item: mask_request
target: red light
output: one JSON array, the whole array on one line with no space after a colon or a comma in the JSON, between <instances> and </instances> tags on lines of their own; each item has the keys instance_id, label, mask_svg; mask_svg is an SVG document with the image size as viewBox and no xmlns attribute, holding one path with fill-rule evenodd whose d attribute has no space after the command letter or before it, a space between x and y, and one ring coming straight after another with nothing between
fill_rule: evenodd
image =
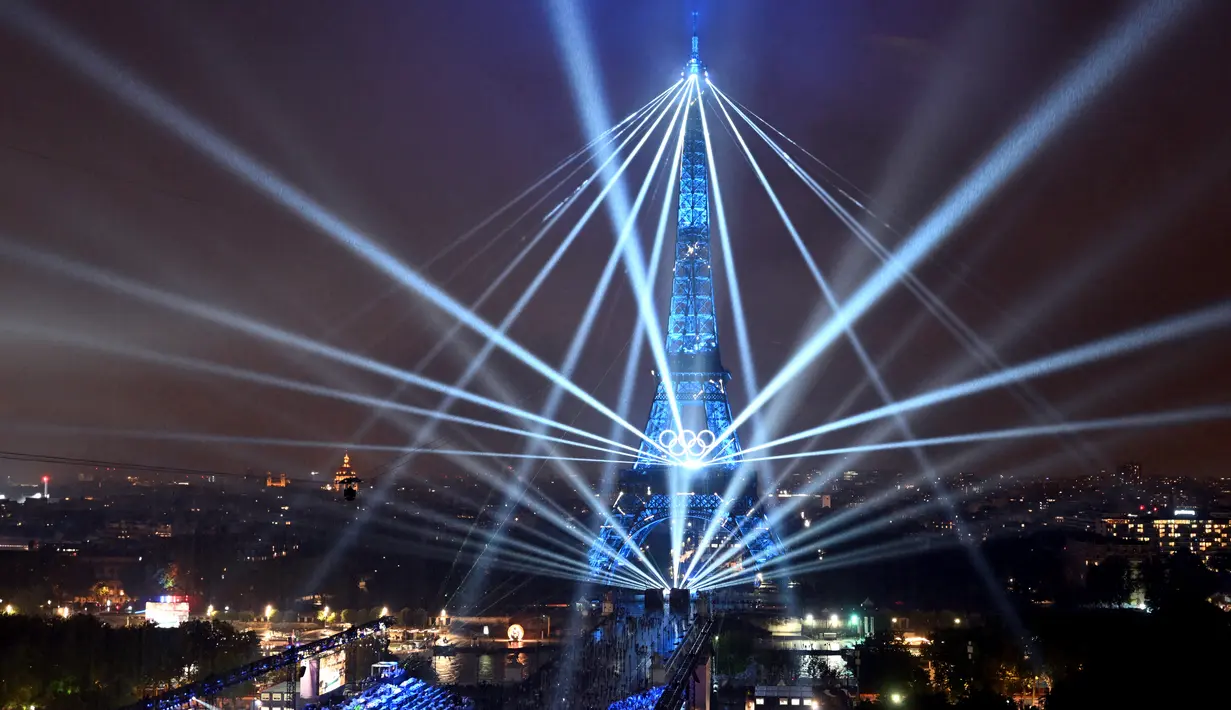
<instances>
[{"instance_id":1,"label":"red light","mask_svg":"<svg viewBox=\"0 0 1231 710\"><path fill-rule=\"evenodd\" d=\"M50 479L49 475L44 475L42 478L42 482L46 484L47 483L48 483Z\"/></svg>"},{"instance_id":2,"label":"red light","mask_svg":"<svg viewBox=\"0 0 1231 710\"><path fill-rule=\"evenodd\" d=\"M1144 505L1140 505L1142 506L1139 506L1139 509L1143 511L1145 510L1145 506Z\"/></svg>"}]
</instances>

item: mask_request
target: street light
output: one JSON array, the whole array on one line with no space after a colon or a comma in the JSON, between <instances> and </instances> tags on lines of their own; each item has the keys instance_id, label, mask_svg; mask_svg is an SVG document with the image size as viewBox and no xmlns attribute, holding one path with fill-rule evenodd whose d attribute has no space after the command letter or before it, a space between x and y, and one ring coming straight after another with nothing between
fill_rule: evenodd
<instances>
[{"instance_id":1,"label":"street light","mask_svg":"<svg viewBox=\"0 0 1231 710\"><path fill-rule=\"evenodd\" d=\"M902 704L903 700L903 696L899 693L891 693L890 698L892 704L898 705Z\"/></svg>"},{"instance_id":2,"label":"street light","mask_svg":"<svg viewBox=\"0 0 1231 710\"><path fill-rule=\"evenodd\" d=\"M806 624L811 625L815 623L815 619L812 613L808 613L805 618Z\"/></svg>"}]
</instances>

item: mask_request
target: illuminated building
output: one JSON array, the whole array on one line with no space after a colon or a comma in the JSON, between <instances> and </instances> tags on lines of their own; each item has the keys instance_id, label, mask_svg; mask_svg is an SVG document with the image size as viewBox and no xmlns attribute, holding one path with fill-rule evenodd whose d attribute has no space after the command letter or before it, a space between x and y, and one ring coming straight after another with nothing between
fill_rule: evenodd
<instances>
[{"instance_id":1,"label":"illuminated building","mask_svg":"<svg viewBox=\"0 0 1231 710\"><path fill-rule=\"evenodd\" d=\"M1117 472L1117 477L1122 484L1126 485L1137 486L1142 483L1142 468L1140 463L1132 462L1128 462L1119 466Z\"/></svg>"},{"instance_id":2,"label":"illuminated building","mask_svg":"<svg viewBox=\"0 0 1231 710\"><path fill-rule=\"evenodd\" d=\"M188 597L180 595L167 595L158 597L158 601L151 601L146 603L145 612L145 617L147 621L161 627L168 628L178 627L189 619L189 604Z\"/></svg>"},{"instance_id":3,"label":"illuminated building","mask_svg":"<svg viewBox=\"0 0 1231 710\"><path fill-rule=\"evenodd\" d=\"M357 471L351 466L348 452L344 454L343 461L340 467L334 474L334 480L332 488L335 492L342 492L347 487L348 483L354 488L358 490Z\"/></svg>"},{"instance_id":4,"label":"illuminated building","mask_svg":"<svg viewBox=\"0 0 1231 710\"><path fill-rule=\"evenodd\" d=\"M1210 516L1192 508L1175 508L1168 517L1141 517L1131 516L1103 519L1099 526L1101 532L1118 540L1146 543L1159 552L1171 554L1179 550L1187 550L1204 559L1216 551L1231 548L1231 516Z\"/></svg>"},{"instance_id":5,"label":"illuminated building","mask_svg":"<svg viewBox=\"0 0 1231 710\"><path fill-rule=\"evenodd\" d=\"M287 487L287 479L286 474L279 474L276 478L273 473L267 473L266 484L267 487Z\"/></svg>"}]
</instances>

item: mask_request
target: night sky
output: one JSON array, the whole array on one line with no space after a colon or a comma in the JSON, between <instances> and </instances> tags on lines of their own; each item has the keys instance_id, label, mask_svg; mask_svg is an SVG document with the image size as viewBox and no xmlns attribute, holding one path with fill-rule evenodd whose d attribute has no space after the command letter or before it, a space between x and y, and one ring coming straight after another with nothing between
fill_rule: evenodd
<instances>
[{"instance_id":1,"label":"night sky","mask_svg":"<svg viewBox=\"0 0 1231 710\"><path fill-rule=\"evenodd\" d=\"M491 226L437 261L436 254L587 141L546 6L538 2L43 2L36 8L434 280L461 302L471 303L513 256L559 195L463 270L460 266L499 231ZM1144 55L916 272L1009 365L1231 299L1231 51L1224 40L1231 4L1208 0ZM17 28L7 8L0 13L0 240L85 263L410 369L450 325L439 312L78 73ZM906 235L1132 3L1007 0L996 2L705 0L700 45L714 82L872 196L873 209ZM156 440L101 429L401 445L409 436L392 416L355 438L370 412L359 406L51 342L30 328L206 360L382 397L394 390L389 380L283 348L0 256L0 449L227 470L332 470L340 450ZM759 376L765 382L792 353L820 296L783 226L734 143L709 115ZM1231 402L1231 335L1219 331L1031 382L1066 419L1079 420ZM1136 459L1154 473L1231 476L1231 423L1219 422L1082 436L1094 458L1080 463L1054 437L932 451L938 460L989 473L1040 462L1034 473L1060 476ZM610 114L617 121L674 82L687 55L689 1L584 2ZM897 288L860 321L857 331L899 398L984 372L911 294ZM610 220L600 211L510 333L550 363L559 363L612 244ZM758 140L753 149L817 260L845 297L878 263ZM849 345L840 341L801 385L780 435L880 405L864 374ZM635 313L626 278L618 277L574 381L614 405ZM917 412L910 419L919 436L937 436L1036 423L1040 420L1008 392L993 392ZM497 323L564 234L559 228L479 313ZM495 355L492 370L535 411L547 395L546 380L506 356ZM901 451L845 461L818 458L808 464L910 469L910 455ZM741 374L723 279L717 279L725 365ZM570 398L557 418L606 435L610 424ZM446 428L456 446L518 452L521 442L499 435L457 436ZM452 383L467 362L449 348L423 374ZM629 421L642 426L654 381L642 373ZM839 432L816 446L858 444L879 431L875 426ZM647 243L663 197L660 185L640 224ZM407 389L399 400L433 408L440 396ZM420 476L453 470L434 458L414 464ZM360 471L387 461L390 454L357 452ZM461 405L453 411L507 424L501 415ZM44 468L4 463L0 471L24 478ZM628 187L634 194L649 161L637 162ZM737 412L746 400L738 381L730 388ZM458 343L477 349L482 341L468 333ZM892 246L902 237L882 230L875 233ZM818 178L828 174L800 156Z\"/></svg>"}]
</instances>

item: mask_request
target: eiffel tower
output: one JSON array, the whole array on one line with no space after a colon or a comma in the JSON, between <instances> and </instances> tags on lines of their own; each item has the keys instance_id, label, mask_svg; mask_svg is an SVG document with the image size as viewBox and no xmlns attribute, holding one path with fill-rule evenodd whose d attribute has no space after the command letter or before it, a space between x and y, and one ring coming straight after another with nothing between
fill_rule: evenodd
<instances>
[{"instance_id":1,"label":"eiffel tower","mask_svg":"<svg viewBox=\"0 0 1231 710\"><path fill-rule=\"evenodd\" d=\"M666 349L670 374L669 382L656 372L656 391L644 432L647 439L674 448L681 465L664 465L662 452L643 440L638 458L631 469L620 472L619 495L610 513L612 521L602 527L588 557L593 576L601 582L622 565L656 526L679 515L693 524L687 542L693 542L718 514L723 513L718 534L713 538L714 552L742 540L748 540L747 558L732 563L759 565L780 553L780 545L760 510L752 510L757 498L755 474L723 512L723 496L743 457L737 432L710 449L714 435L727 431L733 418L725 389L732 376L721 364L712 274L709 197L709 167L698 91L689 107L680 167L677 228ZM699 57L695 18L691 56L684 70L685 77L703 89L706 71ZM671 387L681 420L676 424L667 387ZM704 450L698 461L721 460L718 464L695 463L691 457ZM675 549L672 556L686 553Z\"/></svg>"}]
</instances>

